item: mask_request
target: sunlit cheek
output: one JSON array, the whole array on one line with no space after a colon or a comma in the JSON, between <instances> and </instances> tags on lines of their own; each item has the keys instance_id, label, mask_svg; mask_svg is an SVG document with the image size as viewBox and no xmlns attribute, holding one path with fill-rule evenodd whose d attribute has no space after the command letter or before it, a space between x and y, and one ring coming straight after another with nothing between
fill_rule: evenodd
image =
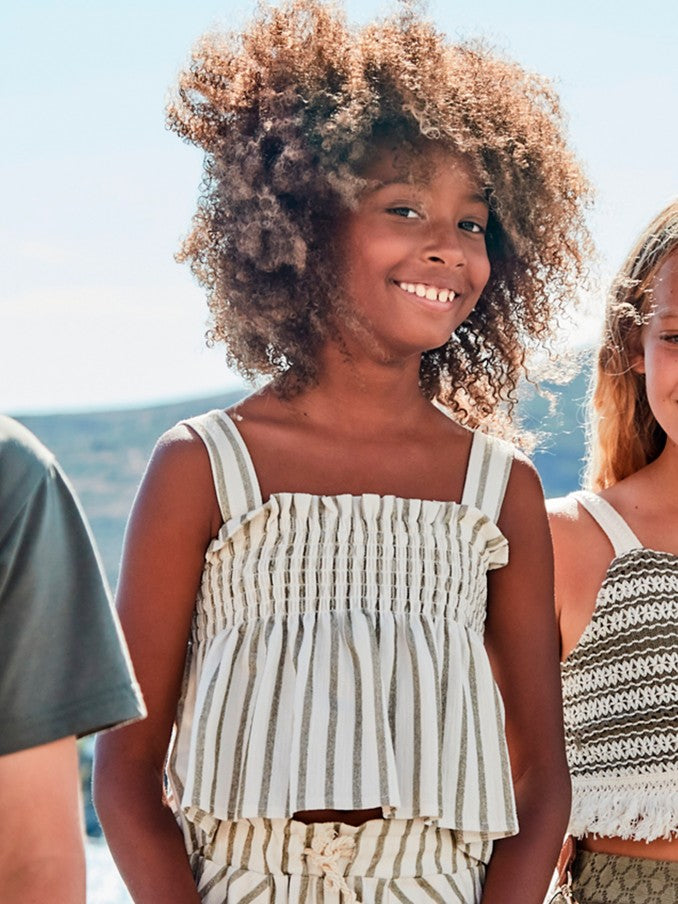
<instances>
[{"instance_id":1,"label":"sunlit cheek","mask_svg":"<svg viewBox=\"0 0 678 904\"><path fill-rule=\"evenodd\" d=\"M483 247L482 251L479 250L477 259L476 260L476 272L478 281L482 284L483 288L489 279L491 274L491 266L489 258L485 249Z\"/></svg>"},{"instance_id":2,"label":"sunlit cheek","mask_svg":"<svg viewBox=\"0 0 678 904\"><path fill-rule=\"evenodd\" d=\"M488 263L486 267L484 267L481 274L478 279L477 292L478 298L485 289L490 278L491 272L490 268Z\"/></svg>"},{"instance_id":3,"label":"sunlit cheek","mask_svg":"<svg viewBox=\"0 0 678 904\"><path fill-rule=\"evenodd\" d=\"M488 283L491 275L491 271L489 267L490 266L488 266L482 288L484 290Z\"/></svg>"}]
</instances>

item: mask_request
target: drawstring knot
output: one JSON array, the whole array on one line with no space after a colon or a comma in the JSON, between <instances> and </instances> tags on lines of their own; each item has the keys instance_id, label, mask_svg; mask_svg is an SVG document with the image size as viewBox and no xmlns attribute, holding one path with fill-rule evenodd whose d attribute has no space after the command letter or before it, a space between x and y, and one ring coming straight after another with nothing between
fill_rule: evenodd
<instances>
[{"instance_id":1,"label":"drawstring knot","mask_svg":"<svg viewBox=\"0 0 678 904\"><path fill-rule=\"evenodd\" d=\"M340 891L344 897L347 904L361 904L354 891L351 890L339 868L339 860L344 859L351 860L355 853L355 840L349 836L336 836L333 826L327 826L317 831L311 842L311 846L303 850L307 860L323 873L330 888Z\"/></svg>"}]
</instances>

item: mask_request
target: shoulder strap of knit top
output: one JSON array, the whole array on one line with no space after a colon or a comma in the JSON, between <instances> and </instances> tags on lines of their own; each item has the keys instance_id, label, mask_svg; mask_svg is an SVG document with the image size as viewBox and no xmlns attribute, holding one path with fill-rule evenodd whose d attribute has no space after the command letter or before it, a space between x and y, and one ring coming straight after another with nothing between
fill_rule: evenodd
<instances>
[{"instance_id":1,"label":"shoulder strap of knit top","mask_svg":"<svg viewBox=\"0 0 678 904\"><path fill-rule=\"evenodd\" d=\"M506 442L478 431L474 431L468 463L466 477L462 497L462 504L476 507L481 511L493 522L497 522L504 497L513 459L513 447Z\"/></svg>"},{"instance_id":2,"label":"shoulder strap of knit top","mask_svg":"<svg viewBox=\"0 0 678 904\"><path fill-rule=\"evenodd\" d=\"M642 545L626 522L613 506L600 496L592 491L580 490L571 494L579 503L594 519L606 535L614 549L615 556L620 556L634 549L642 548Z\"/></svg>"},{"instance_id":3,"label":"shoulder strap of knit top","mask_svg":"<svg viewBox=\"0 0 678 904\"><path fill-rule=\"evenodd\" d=\"M258 481L249 452L240 433L232 419L222 410L217 409L182 422L195 431L205 444L209 455L217 498L224 523L235 517L239 517L260 506L262 501Z\"/></svg>"}]
</instances>

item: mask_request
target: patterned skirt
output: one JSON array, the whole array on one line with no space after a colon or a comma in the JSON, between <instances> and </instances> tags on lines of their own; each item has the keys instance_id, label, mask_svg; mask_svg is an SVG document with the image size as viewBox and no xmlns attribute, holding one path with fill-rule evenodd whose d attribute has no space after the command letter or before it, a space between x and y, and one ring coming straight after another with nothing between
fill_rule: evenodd
<instances>
[{"instance_id":1,"label":"patterned skirt","mask_svg":"<svg viewBox=\"0 0 678 904\"><path fill-rule=\"evenodd\" d=\"M306 824L292 820L260 818L221 823L211 844L191 854L191 861L202 904L478 904L481 898L485 867L491 848L489 842L459 843L451 830L437 828L420 820L371 820L357 827L336 823Z\"/></svg>"},{"instance_id":2,"label":"patterned skirt","mask_svg":"<svg viewBox=\"0 0 678 904\"><path fill-rule=\"evenodd\" d=\"M578 904L678 904L678 862L660 861L643 858L619 856L585 851L579 851L573 865L573 893Z\"/></svg>"}]
</instances>

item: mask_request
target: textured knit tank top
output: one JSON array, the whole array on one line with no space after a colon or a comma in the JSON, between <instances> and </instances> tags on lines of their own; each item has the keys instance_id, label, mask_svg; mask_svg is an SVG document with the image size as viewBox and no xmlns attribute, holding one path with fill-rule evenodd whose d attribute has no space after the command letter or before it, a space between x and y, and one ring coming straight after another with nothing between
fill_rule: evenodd
<instances>
[{"instance_id":1,"label":"textured knit tank top","mask_svg":"<svg viewBox=\"0 0 678 904\"><path fill-rule=\"evenodd\" d=\"M567 753L574 794L569 832L579 836L589 833L648 841L678 833L678 556L644 548L616 510L596 493L581 491L572 495L594 517L614 547L614 556L598 593L593 616L573 651L561 666Z\"/></svg>"},{"instance_id":2,"label":"textured knit tank top","mask_svg":"<svg viewBox=\"0 0 678 904\"><path fill-rule=\"evenodd\" d=\"M186 421L206 444L224 524L206 552L202 581L196 602L176 730L168 771L180 817L210 835L222 820L259 817L288 818L297 810L382 808L383 815L401 819L421 817L458 831L462 837L490 839L516 833L517 823L505 736L503 706L483 644L488 570L506 565L509 545L496 524L512 461L512 446L475 432L461 504L368 494L319 496L298 492L277 493L263 501L250 455L234 422L221 410Z\"/></svg>"}]
</instances>

